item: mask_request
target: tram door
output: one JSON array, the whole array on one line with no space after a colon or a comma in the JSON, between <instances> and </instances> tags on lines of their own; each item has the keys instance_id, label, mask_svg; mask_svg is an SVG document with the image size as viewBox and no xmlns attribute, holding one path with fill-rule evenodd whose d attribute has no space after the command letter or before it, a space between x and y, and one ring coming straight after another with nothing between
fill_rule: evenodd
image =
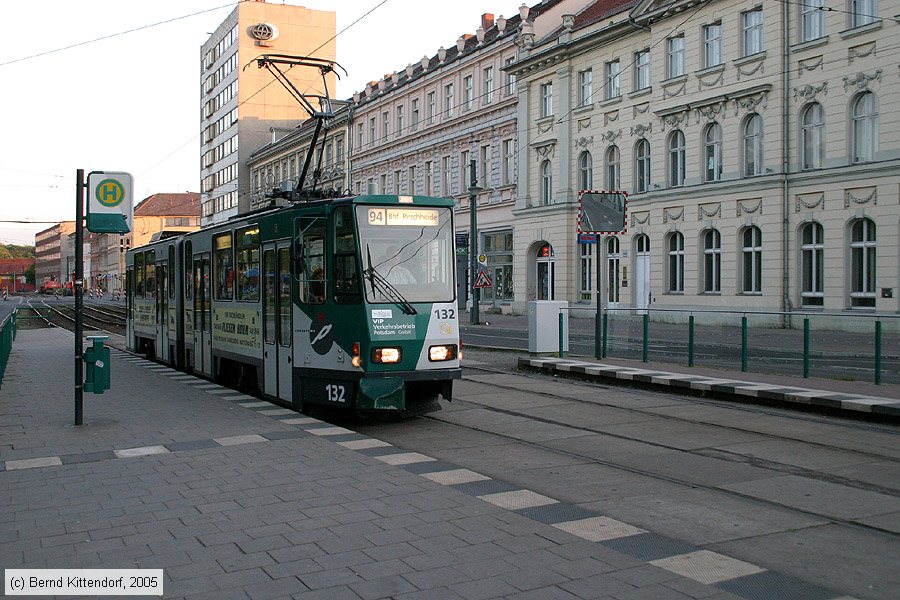
<instances>
[{"instance_id":1,"label":"tram door","mask_svg":"<svg viewBox=\"0 0 900 600\"><path fill-rule=\"evenodd\" d=\"M156 275L157 287L156 302L157 346L155 349L157 358L165 362L170 362L171 358L169 354L170 346L168 320L168 269L166 263L161 262L156 265Z\"/></svg>"},{"instance_id":2,"label":"tram door","mask_svg":"<svg viewBox=\"0 0 900 600\"><path fill-rule=\"evenodd\" d=\"M266 244L263 248L263 301L265 394L287 401L291 401L292 391L292 311L291 292L292 278L290 264L290 242L286 240L272 244Z\"/></svg>"},{"instance_id":3,"label":"tram door","mask_svg":"<svg viewBox=\"0 0 900 600\"><path fill-rule=\"evenodd\" d=\"M193 267L194 285L194 326L193 330L194 346L194 370L208 376L212 376L211 343L210 278L210 253L195 254Z\"/></svg>"}]
</instances>

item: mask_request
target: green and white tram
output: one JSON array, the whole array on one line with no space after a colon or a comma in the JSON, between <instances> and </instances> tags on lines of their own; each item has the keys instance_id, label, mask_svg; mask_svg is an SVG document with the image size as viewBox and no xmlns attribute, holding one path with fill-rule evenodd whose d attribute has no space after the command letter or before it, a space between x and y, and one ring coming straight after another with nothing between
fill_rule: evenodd
<instances>
[{"instance_id":1,"label":"green and white tram","mask_svg":"<svg viewBox=\"0 0 900 600\"><path fill-rule=\"evenodd\" d=\"M185 235L173 241L132 249L128 254L128 343L133 350L151 352L160 360L236 387L255 388L266 396L299 408L316 403L364 411L381 410L415 413L438 409L437 399L452 397L452 380L460 377L452 200L414 196L361 196L301 203L244 216ZM166 328L158 322L166 314Z\"/></svg>"}]
</instances>

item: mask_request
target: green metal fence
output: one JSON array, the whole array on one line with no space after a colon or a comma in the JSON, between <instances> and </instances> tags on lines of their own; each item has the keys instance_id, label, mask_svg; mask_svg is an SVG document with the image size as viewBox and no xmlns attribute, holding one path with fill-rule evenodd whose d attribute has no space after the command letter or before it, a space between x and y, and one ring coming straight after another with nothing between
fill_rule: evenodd
<instances>
[{"instance_id":1,"label":"green metal fence","mask_svg":"<svg viewBox=\"0 0 900 600\"><path fill-rule=\"evenodd\" d=\"M889 383L900 383L900 315L867 313L785 312L611 308L603 311L601 323L595 324L589 312L570 320L570 352L583 354L591 353L597 358L620 358L648 362L711 367L776 374ZM569 306L574 318L579 309Z\"/></svg>"},{"instance_id":2,"label":"green metal fence","mask_svg":"<svg viewBox=\"0 0 900 600\"><path fill-rule=\"evenodd\" d=\"M12 344L16 337L16 327L17 309L14 309L11 313L4 318L0 323L0 386L1 388L5 371L12 348Z\"/></svg>"}]
</instances>

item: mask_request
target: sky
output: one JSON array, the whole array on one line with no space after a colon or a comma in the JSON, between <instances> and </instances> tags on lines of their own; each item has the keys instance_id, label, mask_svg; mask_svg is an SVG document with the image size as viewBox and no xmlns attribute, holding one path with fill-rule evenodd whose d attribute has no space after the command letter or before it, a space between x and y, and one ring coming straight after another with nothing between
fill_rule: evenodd
<instances>
[{"instance_id":1,"label":"sky","mask_svg":"<svg viewBox=\"0 0 900 600\"><path fill-rule=\"evenodd\" d=\"M223 0L155 0L151 2L124 2L120 0L46 0L42 2L4 2L4 31L0 39L0 243L34 245L34 234L61 220L75 220L75 171L128 171L134 176L136 200L161 192L199 191L200 135L200 47L237 4ZM337 12L337 60L349 73L338 84L336 98L348 98L372 81L436 53L440 46L450 48L462 33L474 34L483 12L512 17L523 0L455 0L452 4L415 0L269 0Z\"/></svg>"}]
</instances>

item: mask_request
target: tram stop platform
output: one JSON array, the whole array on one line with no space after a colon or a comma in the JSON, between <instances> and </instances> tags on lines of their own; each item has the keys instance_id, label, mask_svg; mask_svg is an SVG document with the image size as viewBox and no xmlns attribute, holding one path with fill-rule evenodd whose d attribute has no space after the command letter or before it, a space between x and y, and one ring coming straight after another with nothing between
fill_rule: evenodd
<instances>
[{"instance_id":1,"label":"tram stop platform","mask_svg":"<svg viewBox=\"0 0 900 600\"><path fill-rule=\"evenodd\" d=\"M273 405L124 352L120 340L112 340L112 389L101 395L84 394L84 426L74 427L73 334L56 329L19 331L0 394L0 566L4 569L164 569L164 598L472 599L501 597L517 599L596 598L674 600L690 598L834 598L838 595L804 582L615 521L498 480Z\"/></svg>"}]
</instances>

